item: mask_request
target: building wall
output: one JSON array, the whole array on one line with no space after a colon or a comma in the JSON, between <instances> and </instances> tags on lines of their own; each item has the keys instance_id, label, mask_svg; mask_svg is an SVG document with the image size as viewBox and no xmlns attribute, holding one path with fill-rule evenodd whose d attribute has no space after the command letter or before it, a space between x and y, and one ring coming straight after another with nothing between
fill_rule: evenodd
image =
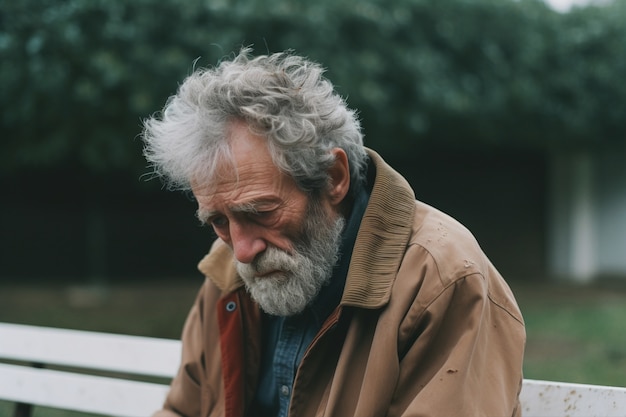
<instances>
[{"instance_id":1,"label":"building wall","mask_svg":"<svg viewBox=\"0 0 626 417\"><path fill-rule=\"evenodd\" d=\"M409 158L388 161L410 180L417 198L450 214L469 228L497 268L510 280L542 280L547 276L586 282L601 276L626 278L626 146L584 155L563 153L550 156L526 151L476 149L420 148ZM38 172L23 178L7 178L0 183L4 191L0 212L0 282L14 282L67 280L84 282L102 277L109 280L189 278L199 280L196 264L209 247L213 238L209 230L200 227L194 216L195 204L183 195L162 190L156 183L147 191L140 191L131 183L139 179L105 177L97 180L69 171L54 174ZM44 178L56 187L42 186Z\"/></svg>"},{"instance_id":2,"label":"building wall","mask_svg":"<svg viewBox=\"0 0 626 417\"><path fill-rule=\"evenodd\" d=\"M91 176L76 169L33 172L0 181L0 185L4 191L0 210L0 283L36 283L75 282L81 283L120 282L142 279L202 279L195 266L210 247L213 237L208 228L201 228L195 216L196 204L180 193L163 190L157 179L148 186L140 182L138 176L115 177L111 175Z\"/></svg>"}]
</instances>

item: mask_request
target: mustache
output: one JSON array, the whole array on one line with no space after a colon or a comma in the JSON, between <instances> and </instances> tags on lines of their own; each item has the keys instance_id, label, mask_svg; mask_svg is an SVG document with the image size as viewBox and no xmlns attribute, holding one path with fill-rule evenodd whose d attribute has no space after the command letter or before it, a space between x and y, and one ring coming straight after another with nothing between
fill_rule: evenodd
<instances>
[{"instance_id":1,"label":"mustache","mask_svg":"<svg viewBox=\"0 0 626 417\"><path fill-rule=\"evenodd\" d=\"M260 254L250 263L244 263L236 262L236 266L239 273L245 277L251 277L268 274L274 271L289 272L297 267L296 255L275 247L268 247L264 252Z\"/></svg>"}]
</instances>

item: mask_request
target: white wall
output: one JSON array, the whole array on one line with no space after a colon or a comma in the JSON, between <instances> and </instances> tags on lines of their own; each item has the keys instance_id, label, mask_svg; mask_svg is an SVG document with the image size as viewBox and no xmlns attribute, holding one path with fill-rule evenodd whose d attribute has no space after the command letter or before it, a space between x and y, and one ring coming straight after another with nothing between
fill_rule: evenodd
<instances>
[{"instance_id":1,"label":"white wall","mask_svg":"<svg viewBox=\"0 0 626 417\"><path fill-rule=\"evenodd\" d=\"M550 183L548 190L548 266L550 275L578 282L588 282L600 276L613 276L626 278L626 146L592 153L579 151L552 155L549 169Z\"/></svg>"}]
</instances>

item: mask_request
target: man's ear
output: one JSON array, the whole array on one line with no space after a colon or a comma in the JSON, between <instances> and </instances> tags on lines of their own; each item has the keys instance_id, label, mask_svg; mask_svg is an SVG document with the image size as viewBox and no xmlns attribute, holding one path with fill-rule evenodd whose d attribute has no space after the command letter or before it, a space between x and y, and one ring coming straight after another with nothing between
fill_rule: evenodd
<instances>
[{"instance_id":1,"label":"man's ear","mask_svg":"<svg viewBox=\"0 0 626 417\"><path fill-rule=\"evenodd\" d=\"M330 180L328 193L330 205L337 206L342 202L348 193L350 186L350 173L349 164L346 152L340 148L334 148L331 151L335 158L333 165L328 170Z\"/></svg>"}]
</instances>

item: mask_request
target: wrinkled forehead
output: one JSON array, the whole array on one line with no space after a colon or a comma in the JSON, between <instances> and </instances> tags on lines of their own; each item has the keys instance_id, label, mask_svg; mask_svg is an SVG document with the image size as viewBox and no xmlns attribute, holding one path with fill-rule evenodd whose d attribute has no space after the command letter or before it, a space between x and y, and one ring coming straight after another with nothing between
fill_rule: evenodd
<instances>
[{"instance_id":1,"label":"wrinkled forehead","mask_svg":"<svg viewBox=\"0 0 626 417\"><path fill-rule=\"evenodd\" d=\"M202 162L190 182L192 188L202 188L206 194L212 193L219 187L225 184L230 187L236 187L242 180L248 182L258 176L269 177L282 175L280 171L273 161L267 139L251 130L246 123L235 121L229 126L228 133L225 139L210 152L210 156Z\"/></svg>"}]
</instances>

